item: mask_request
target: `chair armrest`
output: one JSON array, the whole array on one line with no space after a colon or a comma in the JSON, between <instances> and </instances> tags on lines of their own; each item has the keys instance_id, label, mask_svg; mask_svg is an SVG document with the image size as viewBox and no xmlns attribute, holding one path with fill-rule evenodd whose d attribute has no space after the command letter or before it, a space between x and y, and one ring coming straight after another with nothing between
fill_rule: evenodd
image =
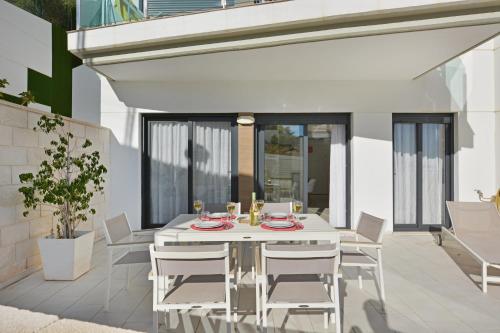
<instances>
[{"instance_id":1,"label":"chair armrest","mask_svg":"<svg viewBox=\"0 0 500 333\"><path fill-rule=\"evenodd\" d=\"M339 245L346 247L351 247L370 248L382 248L382 244L380 243L366 242L346 241L341 241L341 244Z\"/></svg>"},{"instance_id":2,"label":"chair armrest","mask_svg":"<svg viewBox=\"0 0 500 333\"><path fill-rule=\"evenodd\" d=\"M149 235L153 234L157 231L161 230L161 228L154 228L152 229L139 230L133 231L131 232L135 235L141 235L141 234L145 235Z\"/></svg>"},{"instance_id":3,"label":"chair armrest","mask_svg":"<svg viewBox=\"0 0 500 333\"><path fill-rule=\"evenodd\" d=\"M106 245L109 247L117 247L115 248L124 247L137 246L144 245L148 245L154 243L150 241L136 241L134 242L120 242L109 244Z\"/></svg>"},{"instance_id":4,"label":"chair armrest","mask_svg":"<svg viewBox=\"0 0 500 333\"><path fill-rule=\"evenodd\" d=\"M337 229L341 237L342 236L354 236L358 233L357 232L356 230L346 229Z\"/></svg>"}]
</instances>

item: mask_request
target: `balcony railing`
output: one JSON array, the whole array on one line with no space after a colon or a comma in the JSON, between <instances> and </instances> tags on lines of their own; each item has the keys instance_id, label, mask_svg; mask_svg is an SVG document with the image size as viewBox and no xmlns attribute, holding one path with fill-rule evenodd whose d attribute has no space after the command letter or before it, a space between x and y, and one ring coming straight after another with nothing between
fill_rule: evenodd
<instances>
[{"instance_id":1,"label":"balcony railing","mask_svg":"<svg viewBox=\"0 0 500 333\"><path fill-rule=\"evenodd\" d=\"M111 25L158 17L175 16L208 11L243 6L256 5L268 2L272 2L274 0L147 0L147 2L143 0L77 0L77 23L78 29ZM146 7L142 3L147 3Z\"/></svg>"}]
</instances>

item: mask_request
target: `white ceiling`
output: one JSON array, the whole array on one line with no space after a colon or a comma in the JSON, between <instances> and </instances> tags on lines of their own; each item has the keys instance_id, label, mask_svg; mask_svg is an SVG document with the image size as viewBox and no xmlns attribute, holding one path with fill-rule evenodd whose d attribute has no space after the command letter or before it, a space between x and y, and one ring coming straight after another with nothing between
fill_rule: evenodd
<instances>
[{"instance_id":1,"label":"white ceiling","mask_svg":"<svg viewBox=\"0 0 500 333\"><path fill-rule=\"evenodd\" d=\"M407 80L412 79L492 37L500 32L500 24L486 25L399 33L384 35L350 38L237 51L185 56L181 57L96 66L100 72L117 81L194 81L217 80Z\"/></svg>"}]
</instances>

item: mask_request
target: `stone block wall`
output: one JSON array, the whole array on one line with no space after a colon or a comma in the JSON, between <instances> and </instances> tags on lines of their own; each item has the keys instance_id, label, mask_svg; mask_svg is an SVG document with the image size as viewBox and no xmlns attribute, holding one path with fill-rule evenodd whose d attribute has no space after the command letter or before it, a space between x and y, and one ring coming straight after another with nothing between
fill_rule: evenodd
<instances>
[{"instance_id":1,"label":"stone block wall","mask_svg":"<svg viewBox=\"0 0 500 333\"><path fill-rule=\"evenodd\" d=\"M50 207L40 207L32 211L25 218L23 214L24 208L22 202L22 197L18 190L20 184L18 174L29 172L36 172L40 163L45 159L43 147L48 145L50 141L46 134L33 131L40 116L48 113L12 104L8 102L0 101L0 288L13 282L41 268L41 260L37 243L37 239L50 234L57 218L52 216ZM109 145L110 135L109 130L92 124L79 121L64 117L67 126L77 139L82 142L86 137L92 141L92 150L100 151L102 162L109 167ZM102 223L106 214L106 206L107 189L105 184L105 194L96 194L91 202L97 213L84 224L80 226L80 230L96 230L96 238L103 237Z\"/></svg>"}]
</instances>

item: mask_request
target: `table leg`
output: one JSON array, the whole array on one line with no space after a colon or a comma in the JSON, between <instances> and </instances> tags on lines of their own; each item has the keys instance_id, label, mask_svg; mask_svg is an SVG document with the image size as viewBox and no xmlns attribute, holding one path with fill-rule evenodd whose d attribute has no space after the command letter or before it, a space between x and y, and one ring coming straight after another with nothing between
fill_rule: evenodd
<instances>
[{"instance_id":1,"label":"table leg","mask_svg":"<svg viewBox=\"0 0 500 333\"><path fill-rule=\"evenodd\" d=\"M261 257L260 259L261 246L259 242L256 242L255 251L254 250L255 262L255 266L256 274L258 277L261 273Z\"/></svg>"}]
</instances>

